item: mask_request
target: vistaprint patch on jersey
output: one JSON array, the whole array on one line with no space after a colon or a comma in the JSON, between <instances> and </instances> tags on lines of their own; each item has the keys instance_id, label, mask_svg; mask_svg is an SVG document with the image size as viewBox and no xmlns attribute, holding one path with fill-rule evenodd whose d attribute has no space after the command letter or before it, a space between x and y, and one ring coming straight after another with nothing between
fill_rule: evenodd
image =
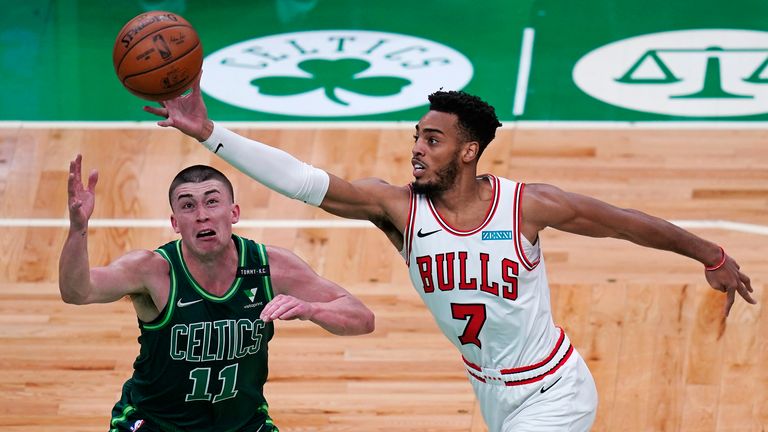
<instances>
[{"instance_id":1,"label":"vistaprint patch on jersey","mask_svg":"<svg viewBox=\"0 0 768 432\"><path fill-rule=\"evenodd\" d=\"M484 241L489 240L513 240L513 234L511 230L505 230L503 231L482 231L482 235L481 239Z\"/></svg>"},{"instance_id":2,"label":"vistaprint patch on jersey","mask_svg":"<svg viewBox=\"0 0 768 432\"><path fill-rule=\"evenodd\" d=\"M258 286L253 288L249 288L245 289L242 291L249 299L253 304L254 301L258 290Z\"/></svg>"}]
</instances>

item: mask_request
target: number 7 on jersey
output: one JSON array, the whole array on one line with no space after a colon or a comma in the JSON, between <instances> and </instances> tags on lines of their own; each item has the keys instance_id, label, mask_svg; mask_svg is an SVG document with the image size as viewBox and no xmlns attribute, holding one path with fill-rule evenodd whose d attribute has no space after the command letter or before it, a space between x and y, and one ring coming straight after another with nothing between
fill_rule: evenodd
<instances>
[{"instance_id":1,"label":"number 7 on jersey","mask_svg":"<svg viewBox=\"0 0 768 432\"><path fill-rule=\"evenodd\" d=\"M486 304L469 304L451 303L452 318L460 320L466 320L467 323L463 333L459 336L459 340L463 345L470 344L475 344L478 348L482 348L479 335L486 320Z\"/></svg>"}]
</instances>

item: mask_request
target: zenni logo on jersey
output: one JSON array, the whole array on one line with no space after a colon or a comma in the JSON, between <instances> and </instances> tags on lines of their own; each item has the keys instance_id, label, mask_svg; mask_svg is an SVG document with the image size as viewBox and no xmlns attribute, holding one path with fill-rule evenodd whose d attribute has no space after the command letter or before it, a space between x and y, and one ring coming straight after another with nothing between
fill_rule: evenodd
<instances>
[{"instance_id":1,"label":"zenni logo on jersey","mask_svg":"<svg viewBox=\"0 0 768 432\"><path fill-rule=\"evenodd\" d=\"M482 235L481 239L484 241L489 240L487 241L496 240L513 240L513 235L511 230L504 230L502 231L482 231Z\"/></svg>"}]
</instances>

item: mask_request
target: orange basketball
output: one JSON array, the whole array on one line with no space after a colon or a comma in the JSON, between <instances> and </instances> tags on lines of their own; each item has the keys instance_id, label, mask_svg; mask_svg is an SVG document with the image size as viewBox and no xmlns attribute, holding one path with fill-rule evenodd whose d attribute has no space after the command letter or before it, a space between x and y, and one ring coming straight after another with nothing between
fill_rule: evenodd
<instances>
[{"instance_id":1,"label":"orange basketball","mask_svg":"<svg viewBox=\"0 0 768 432\"><path fill-rule=\"evenodd\" d=\"M151 11L139 15L132 19L120 30L115 41L113 51L113 64L118 77L125 88L138 97L153 101L159 101L171 99L185 92L200 72L202 65L203 51L198 35L190 23L180 16L170 12L160 11Z\"/></svg>"}]
</instances>

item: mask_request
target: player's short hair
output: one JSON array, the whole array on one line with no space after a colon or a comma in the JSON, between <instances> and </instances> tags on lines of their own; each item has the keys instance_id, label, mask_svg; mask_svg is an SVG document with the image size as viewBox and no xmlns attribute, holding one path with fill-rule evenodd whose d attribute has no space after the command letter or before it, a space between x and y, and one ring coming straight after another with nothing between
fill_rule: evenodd
<instances>
[{"instance_id":1,"label":"player's short hair","mask_svg":"<svg viewBox=\"0 0 768 432\"><path fill-rule=\"evenodd\" d=\"M478 157L495 137L496 129L502 125L499 121L494 108L486 102L477 97L461 91L445 91L439 90L428 96L430 104L429 110L454 114L458 117L458 123L462 139L469 141L477 141L480 145Z\"/></svg>"},{"instance_id":2,"label":"player's short hair","mask_svg":"<svg viewBox=\"0 0 768 432\"><path fill-rule=\"evenodd\" d=\"M172 200L175 189L182 184L187 183L200 183L209 180L217 180L224 184L230 195L234 203L234 192L232 184L224 174L218 170L212 167L204 165L193 165L184 169L177 174L171 183L168 194L170 206L173 207Z\"/></svg>"}]
</instances>

